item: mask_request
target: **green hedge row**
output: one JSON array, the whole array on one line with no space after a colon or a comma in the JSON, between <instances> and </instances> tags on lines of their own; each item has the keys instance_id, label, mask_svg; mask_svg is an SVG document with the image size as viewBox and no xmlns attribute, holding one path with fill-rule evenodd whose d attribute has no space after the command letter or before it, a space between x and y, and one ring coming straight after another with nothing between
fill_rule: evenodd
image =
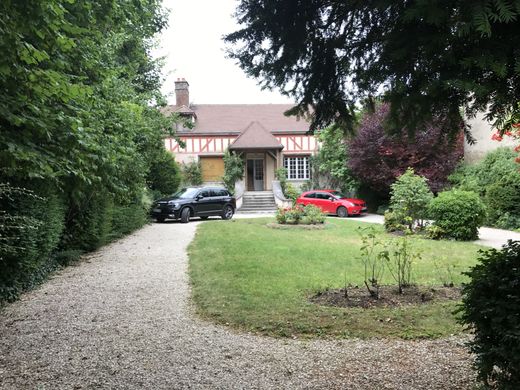
<instances>
[{"instance_id":1,"label":"green hedge row","mask_svg":"<svg viewBox=\"0 0 520 390\"><path fill-rule=\"evenodd\" d=\"M3 228L0 235L3 243L0 255L0 302L15 300L22 291L29 289L42 282L49 273L60 266L65 265L78 258L81 253L94 250L115 239L123 236L143 226L148 220L149 201L145 197L130 204L119 205L112 199L112 195L105 191L97 191L85 195L75 202L70 201L61 191L51 184L41 181L33 181L22 186L30 192L24 190L11 195L3 194L0 199L1 209L5 211L3 215ZM12 188L22 188L14 182Z\"/></svg>"}]
</instances>

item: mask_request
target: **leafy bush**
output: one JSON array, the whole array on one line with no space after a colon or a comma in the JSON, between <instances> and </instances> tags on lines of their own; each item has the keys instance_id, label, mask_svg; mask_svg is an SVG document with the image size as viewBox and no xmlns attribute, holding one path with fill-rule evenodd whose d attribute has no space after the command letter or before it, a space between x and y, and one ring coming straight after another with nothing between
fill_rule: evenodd
<instances>
[{"instance_id":1,"label":"leafy bush","mask_svg":"<svg viewBox=\"0 0 520 390\"><path fill-rule=\"evenodd\" d=\"M475 337L471 342L471 349L477 355L476 363L479 379L491 388L510 389L520 389L520 315L520 296L519 292L520 270L520 242L509 241L502 250L492 249L480 252L479 263L466 273L470 278L470 282L464 285L462 292L462 301L460 321L474 330Z\"/></svg>"},{"instance_id":2,"label":"leafy bush","mask_svg":"<svg viewBox=\"0 0 520 390\"><path fill-rule=\"evenodd\" d=\"M226 150L224 157L224 172L223 181L226 188L233 194L235 190L235 183L243 178L244 174L244 162L243 157L233 152Z\"/></svg>"},{"instance_id":3,"label":"leafy bush","mask_svg":"<svg viewBox=\"0 0 520 390\"><path fill-rule=\"evenodd\" d=\"M304 207L304 217L303 217L305 220L304 224L320 224L325 222L326 217L319 207L310 204Z\"/></svg>"},{"instance_id":4,"label":"leafy bush","mask_svg":"<svg viewBox=\"0 0 520 390\"><path fill-rule=\"evenodd\" d=\"M197 186L203 183L202 175L201 166L199 161L193 161L186 163L182 163L181 167L182 175L182 181L183 185L192 186Z\"/></svg>"},{"instance_id":5,"label":"leafy bush","mask_svg":"<svg viewBox=\"0 0 520 390\"><path fill-rule=\"evenodd\" d=\"M360 250L360 258L364 266L364 283L370 296L376 299L380 299L380 285L382 277L384 273L385 267L386 244L381 240L373 226L369 226L364 228L359 228L358 232L359 232L362 244Z\"/></svg>"},{"instance_id":6,"label":"leafy bush","mask_svg":"<svg viewBox=\"0 0 520 390\"><path fill-rule=\"evenodd\" d=\"M152 162L147 179L151 190L160 194L161 195L166 195L175 193L179 186L181 179L180 167L175 161L174 157L164 149L159 153L159 157L156 160Z\"/></svg>"},{"instance_id":7,"label":"leafy bush","mask_svg":"<svg viewBox=\"0 0 520 390\"><path fill-rule=\"evenodd\" d=\"M304 207L300 205L295 206L290 208L278 208L275 216L278 223L281 224L303 224L307 225L314 224L319 224L324 223L326 215L317 207L313 205L308 205Z\"/></svg>"},{"instance_id":8,"label":"leafy bush","mask_svg":"<svg viewBox=\"0 0 520 390\"><path fill-rule=\"evenodd\" d=\"M412 285L412 272L413 266L417 261L421 259L421 255L418 251L414 249L409 240L407 233L404 236L392 242L386 251L383 251L383 255L386 261L387 267L391 275L398 285L399 293L403 295L403 289Z\"/></svg>"},{"instance_id":9,"label":"leafy bush","mask_svg":"<svg viewBox=\"0 0 520 390\"><path fill-rule=\"evenodd\" d=\"M415 129L415 136L411 137L406 129L402 129L397 133L389 134L386 126L390 108L388 104L380 104L373 113L367 112L364 116L354 138L348 144L349 155L348 166L357 179L385 197L389 194L391 184L410 167L419 175L426 177L431 190L437 192L445 188L448 184L447 177L456 167L463 155L463 141L462 136L454 140L442 131L443 123L442 119L438 119L420 129Z\"/></svg>"},{"instance_id":10,"label":"leafy bush","mask_svg":"<svg viewBox=\"0 0 520 390\"><path fill-rule=\"evenodd\" d=\"M404 218L399 214L391 211L386 211L384 214L384 226L386 231L389 232L403 231L406 229L405 222Z\"/></svg>"},{"instance_id":11,"label":"leafy bush","mask_svg":"<svg viewBox=\"0 0 520 390\"><path fill-rule=\"evenodd\" d=\"M520 228L520 216L518 215L513 215L508 212L506 212L500 216L496 221L494 225L498 228L502 229L511 230L519 230Z\"/></svg>"},{"instance_id":12,"label":"leafy bush","mask_svg":"<svg viewBox=\"0 0 520 390\"><path fill-rule=\"evenodd\" d=\"M458 240L474 240L478 238L478 229L485 220L485 206L476 193L454 189L442 192L430 202L428 213L430 217L434 220L433 225L442 229L442 237Z\"/></svg>"},{"instance_id":13,"label":"leafy bush","mask_svg":"<svg viewBox=\"0 0 520 390\"><path fill-rule=\"evenodd\" d=\"M495 183L487 187L484 199L488 210L488 223L501 228L510 229L516 229L520 227L520 175L518 172L502 178Z\"/></svg>"},{"instance_id":14,"label":"leafy bush","mask_svg":"<svg viewBox=\"0 0 520 390\"><path fill-rule=\"evenodd\" d=\"M408 168L404 174L400 176L391 186L391 192L390 207L395 217L408 226L409 231L413 231L418 223L421 228L423 225L423 219L425 218L428 205L433 197L432 193L429 189L426 178L415 174L413 168Z\"/></svg>"}]
</instances>

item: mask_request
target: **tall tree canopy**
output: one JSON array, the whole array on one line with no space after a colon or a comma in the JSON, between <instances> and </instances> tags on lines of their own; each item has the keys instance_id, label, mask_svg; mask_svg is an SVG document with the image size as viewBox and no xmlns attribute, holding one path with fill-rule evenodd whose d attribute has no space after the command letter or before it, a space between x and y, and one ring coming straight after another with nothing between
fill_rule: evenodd
<instances>
[{"instance_id":1,"label":"tall tree canopy","mask_svg":"<svg viewBox=\"0 0 520 390\"><path fill-rule=\"evenodd\" d=\"M469 117L479 111L486 111L488 118L501 128L511 115L520 99L520 31L519 26L520 0L421 0L405 1L383 0L241 0L236 15L243 28L224 38L231 45L230 54L248 74L260 80L262 86L268 88L280 88L284 93L297 99L298 104L293 113L307 113L312 107L313 128L321 128L335 122L352 131L357 103L378 96L391 103L390 128L398 129L405 127L411 131L432 119L432 115L441 115L447 118L444 131L458 131L462 108Z\"/></svg>"}]
</instances>

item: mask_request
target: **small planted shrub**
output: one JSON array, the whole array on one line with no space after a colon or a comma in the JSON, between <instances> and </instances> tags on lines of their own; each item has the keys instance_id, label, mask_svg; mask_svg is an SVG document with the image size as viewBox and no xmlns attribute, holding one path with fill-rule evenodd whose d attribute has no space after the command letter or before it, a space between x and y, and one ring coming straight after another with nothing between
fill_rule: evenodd
<instances>
[{"instance_id":1,"label":"small planted shrub","mask_svg":"<svg viewBox=\"0 0 520 390\"><path fill-rule=\"evenodd\" d=\"M405 222L403 217L397 213L390 211L386 211L384 214L384 224L385 230L388 232L392 232L403 231L407 228L404 224Z\"/></svg>"},{"instance_id":2,"label":"small planted shrub","mask_svg":"<svg viewBox=\"0 0 520 390\"><path fill-rule=\"evenodd\" d=\"M491 249L486 251L481 251L480 262L465 274L470 277L470 282L463 286L461 313L460 321L474 330L475 337L470 345L477 358L475 363L479 378L487 387L503 389L520 389L520 383L520 272L520 242L509 241L502 250Z\"/></svg>"},{"instance_id":3,"label":"small planted shrub","mask_svg":"<svg viewBox=\"0 0 520 390\"><path fill-rule=\"evenodd\" d=\"M364 228L358 228L362 243L360 250L360 258L364 267L364 283L370 296L375 299L379 299L380 297L381 280L384 273L385 265L385 260L387 257L387 252L385 247L385 243L381 241L374 227L370 226Z\"/></svg>"},{"instance_id":4,"label":"small planted shrub","mask_svg":"<svg viewBox=\"0 0 520 390\"><path fill-rule=\"evenodd\" d=\"M430 203L428 211L430 218L434 220L432 226L439 228L433 233L429 235L433 238L446 238L464 241L478 239L478 229L483 223L485 219L485 206L476 193L454 189L442 192L435 198Z\"/></svg>"},{"instance_id":5,"label":"small planted shrub","mask_svg":"<svg viewBox=\"0 0 520 390\"><path fill-rule=\"evenodd\" d=\"M414 229L423 227L423 221L425 218L428 205L433 197L433 195L427 184L427 179L421 176L415 174L413 169L409 168L404 174L399 177L391 187L391 195L390 206L391 210L394 214L395 218L400 220L407 226L410 231L414 231Z\"/></svg>"},{"instance_id":6,"label":"small planted shrub","mask_svg":"<svg viewBox=\"0 0 520 390\"><path fill-rule=\"evenodd\" d=\"M317 207L313 205L308 205L304 207L300 205L295 206L290 208L279 208L276 213L275 217L277 222L280 224L290 224L294 225L298 224L309 225L322 224L325 220L325 214Z\"/></svg>"},{"instance_id":7,"label":"small planted shrub","mask_svg":"<svg viewBox=\"0 0 520 390\"><path fill-rule=\"evenodd\" d=\"M320 224L325 222L326 217L319 207L310 204L304 207L304 216L302 219L302 223L307 224Z\"/></svg>"},{"instance_id":8,"label":"small planted shrub","mask_svg":"<svg viewBox=\"0 0 520 390\"><path fill-rule=\"evenodd\" d=\"M407 235L405 235L391 243L388 250L382 253L386 261L387 267L392 277L398 285L399 293L403 295L403 289L412 285L412 270L415 263L421 259L421 255L418 251L414 249L409 240Z\"/></svg>"}]
</instances>

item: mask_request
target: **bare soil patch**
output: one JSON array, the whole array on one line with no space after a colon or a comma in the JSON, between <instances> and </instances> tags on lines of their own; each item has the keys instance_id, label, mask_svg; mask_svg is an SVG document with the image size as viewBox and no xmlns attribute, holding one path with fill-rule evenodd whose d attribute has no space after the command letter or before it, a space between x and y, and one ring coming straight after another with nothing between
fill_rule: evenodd
<instances>
[{"instance_id":1,"label":"bare soil patch","mask_svg":"<svg viewBox=\"0 0 520 390\"><path fill-rule=\"evenodd\" d=\"M350 308L355 307L368 309L378 307L388 308L427 304L431 302L460 300L461 295L460 287L447 287L441 286L435 287L415 286L411 286L404 289L403 294L399 294L397 286L382 286L380 289L380 298L376 299L369 295L367 288L356 286L354 287L349 287L345 295L345 288L339 289L321 291L309 298L311 302L319 305Z\"/></svg>"}]
</instances>

